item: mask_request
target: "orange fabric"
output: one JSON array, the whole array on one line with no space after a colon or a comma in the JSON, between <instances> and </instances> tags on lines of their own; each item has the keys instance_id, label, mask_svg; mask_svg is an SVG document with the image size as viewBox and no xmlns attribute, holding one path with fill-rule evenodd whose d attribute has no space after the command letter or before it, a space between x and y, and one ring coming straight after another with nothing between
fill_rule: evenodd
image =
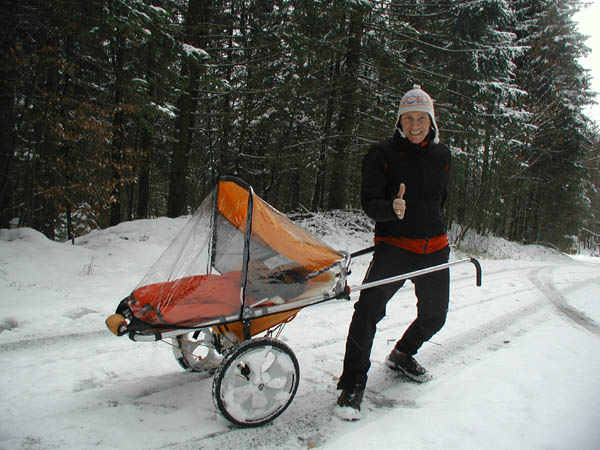
<instances>
[{"instance_id":1,"label":"orange fabric","mask_svg":"<svg viewBox=\"0 0 600 450\"><path fill-rule=\"evenodd\" d=\"M287 217L256 196L253 196L252 238L312 271L317 271L334 264L340 260L340 255L315 238L310 234L290 221ZM234 182L222 180L219 184L219 191L217 205L221 214L242 232L246 230L246 215L249 192Z\"/></svg>"},{"instance_id":2,"label":"orange fabric","mask_svg":"<svg viewBox=\"0 0 600 450\"><path fill-rule=\"evenodd\" d=\"M250 335L254 336L262 332L282 323L291 321L299 311L299 309L294 309L296 310L287 311L253 319L250 324ZM240 341L244 341L243 330L243 325L240 321L212 328L217 333L226 335L227 333L231 333Z\"/></svg>"},{"instance_id":3,"label":"orange fabric","mask_svg":"<svg viewBox=\"0 0 600 450\"><path fill-rule=\"evenodd\" d=\"M144 322L155 324L169 324L188 325L221 316L227 316L238 313L241 307L240 291L241 277L241 272L237 271L221 275L206 275L187 277L169 282L152 284L138 288L132 294L135 301L130 303L130 308L134 315ZM160 311L160 316L156 313Z\"/></svg>"},{"instance_id":4,"label":"orange fabric","mask_svg":"<svg viewBox=\"0 0 600 450\"><path fill-rule=\"evenodd\" d=\"M245 232L246 228L246 224L247 208L249 193L247 190L235 183L230 181L220 181L218 188L217 209L226 219L242 232Z\"/></svg>"},{"instance_id":5,"label":"orange fabric","mask_svg":"<svg viewBox=\"0 0 600 450\"><path fill-rule=\"evenodd\" d=\"M375 237L375 243L382 242L419 254L429 254L440 250L448 246L447 234L441 235L426 239L413 238L395 237Z\"/></svg>"}]
</instances>

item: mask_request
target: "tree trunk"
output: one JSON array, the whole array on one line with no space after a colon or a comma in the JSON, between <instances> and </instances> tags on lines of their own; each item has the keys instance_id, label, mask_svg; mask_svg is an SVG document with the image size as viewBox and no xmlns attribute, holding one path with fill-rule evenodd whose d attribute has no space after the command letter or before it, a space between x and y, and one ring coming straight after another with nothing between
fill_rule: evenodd
<instances>
[{"instance_id":1,"label":"tree trunk","mask_svg":"<svg viewBox=\"0 0 600 450\"><path fill-rule=\"evenodd\" d=\"M360 96L358 91L359 85L357 77L361 58L361 41L363 33L363 27L364 11L359 8L352 10L348 38L345 66L341 88L340 111L337 128L338 136L335 141L334 155L332 165L329 202L328 209L341 209L346 207L347 199L346 183L348 179L349 155L348 148L352 134L356 125Z\"/></svg>"},{"instance_id":2,"label":"tree trunk","mask_svg":"<svg viewBox=\"0 0 600 450\"><path fill-rule=\"evenodd\" d=\"M188 165L188 158L192 141L192 130L197 106L198 88L200 73L199 64L195 61L191 61L185 54L182 66L182 76L187 79L187 85L184 91L180 96L178 102L178 113L176 124L177 139L173 147L171 159L171 166L169 178L169 191L167 205L167 217L177 217L183 213L186 205L186 180ZM186 41L194 46L200 44L202 30L200 26L206 20L205 16L209 14L209 6L202 0L190 0L186 20Z\"/></svg>"},{"instance_id":3,"label":"tree trunk","mask_svg":"<svg viewBox=\"0 0 600 450\"><path fill-rule=\"evenodd\" d=\"M323 128L323 139L320 146L317 170L315 188L312 205L313 209L325 208L328 198L326 188L328 179L329 169L328 165L329 161L329 148L331 145L331 141L333 114L334 109L337 98L337 80L339 79L340 67L340 57L337 52L333 57L330 66L329 84L330 83L329 93Z\"/></svg>"},{"instance_id":4,"label":"tree trunk","mask_svg":"<svg viewBox=\"0 0 600 450\"><path fill-rule=\"evenodd\" d=\"M3 14L0 20L5 37L0 41L0 53L1 57L0 64L0 228L9 228L11 219L13 215L11 211L11 198L9 184L15 150L14 129L16 121L14 107L15 89L13 84L16 77L16 62L12 60L12 56L15 52L16 40L16 33L9 25L10 17Z\"/></svg>"},{"instance_id":5,"label":"tree trunk","mask_svg":"<svg viewBox=\"0 0 600 450\"><path fill-rule=\"evenodd\" d=\"M167 208L167 217L176 217L181 215L185 207L186 199L186 177L188 157L188 153L190 146L191 136L191 128L193 121L193 114L195 109L196 103L193 99L193 93L192 80L191 79L187 91L180 96L178 103L178 114L176 125L178 138L174 145L171 157L171 166L169 178L169 190Z\"/></svg>"},{"instance_id":6,"label":"tree trunk","mask_svg":"<svg viewBox=\"0 0 600 450\"><path fill-rule=\"evenodd\" d=\"M124 50L123 46L125 45L122 38L117 38L114 42L116 47L114 57L114 69L116 78L114 90L114 104L115 112L113 116L113 136L111 154L111 174L113 187L111 193L110 220L110 226L115 226L121 222L121 178L120 167L122 162L123 134L123 122L124 118L123 105L123 84L125 81L123 78Z\"/></svg>"},{"instance_id":7,"label":"tree trunk","mask_svg":"<svg viewBox=\"0 0 600 450\"><path fill-rule=\"evenodd\" d=\"M137 219L145 219L149 217L149 203L150 181L149 169L145 166L141 171L139 179L138 197L137 212Z\"/></svg>"}]
</instances>

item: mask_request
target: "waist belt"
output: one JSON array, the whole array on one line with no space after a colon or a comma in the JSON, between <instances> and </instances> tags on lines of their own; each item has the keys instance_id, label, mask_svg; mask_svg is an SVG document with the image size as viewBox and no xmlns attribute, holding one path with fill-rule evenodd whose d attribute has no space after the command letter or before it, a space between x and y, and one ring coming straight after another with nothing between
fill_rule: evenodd
<instances>
[{"instance_id":1,"label":"waist belt","mask_svg":"<svg viewBox=\"0 0 600 450\"><path fill-rule=\"evenodd\" d=\"M417 238L395 237L374 237L374 243L384 243L398 247L419 254L427 254L436 252L448 246L448 239L446 234L441 235L429 238Z\"/></svg>"}]
</instances>

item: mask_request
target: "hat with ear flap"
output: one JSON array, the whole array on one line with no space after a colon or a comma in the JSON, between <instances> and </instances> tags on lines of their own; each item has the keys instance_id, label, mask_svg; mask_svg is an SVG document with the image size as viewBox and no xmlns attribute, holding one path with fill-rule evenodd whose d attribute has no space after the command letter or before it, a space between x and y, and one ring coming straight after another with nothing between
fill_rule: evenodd
<instances>
[{"instance_id":1,"label":"hat with ear flap","mask_svg":"<svg viewBox=\"0 0 600 450\"><path fill-rule=\"evenodd\" d=\"M403 113L414 111L419 112L425 112L429 114L431 121L431 126L434 132L434 137L433 141L438 144L439 140L439 131L435 119L433 100L431 98L426 92L422 90L420 85L415 84L412 89L405 93L401 100L398 111L396 126L402 136L406 137L401 127L400 118Z\"/></svg>"}]
</instances>

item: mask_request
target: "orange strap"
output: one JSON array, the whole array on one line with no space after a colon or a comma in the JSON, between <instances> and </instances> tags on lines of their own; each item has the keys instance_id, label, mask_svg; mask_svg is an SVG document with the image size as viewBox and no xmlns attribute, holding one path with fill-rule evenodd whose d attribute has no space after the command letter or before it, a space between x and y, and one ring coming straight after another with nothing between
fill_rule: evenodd
<instances>
[{"instance_id":1,"label":"orange strap","mask_svg":"<svg viewBox=\"0 0 600 450\"><path fill-rule=\"evenodd\" d=\"M375 237L374 241L377 243L381 242L401 248L419 254L429 254L440 250L448 246L447 234L443 234L435 237L422 239L418 238L392 237Z\"/></svg>"}]
</instances>

